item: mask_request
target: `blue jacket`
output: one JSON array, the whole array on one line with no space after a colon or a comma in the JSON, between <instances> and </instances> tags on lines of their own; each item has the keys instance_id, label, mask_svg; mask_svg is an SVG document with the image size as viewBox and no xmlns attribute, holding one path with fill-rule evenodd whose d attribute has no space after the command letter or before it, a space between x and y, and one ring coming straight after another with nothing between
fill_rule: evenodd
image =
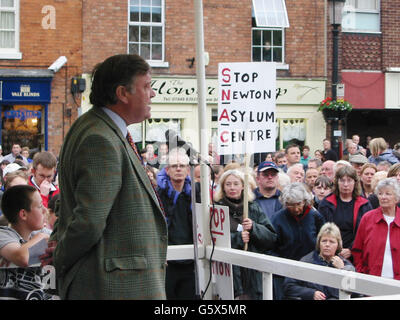
<instances>
[{"instance_id":1,"label":"blue jacket","mask_svg":"<svg viewBox=\"0 0 400 320\"><path fill-rule=\"evenodd\" d=\"M312 300L316 291L320 291L324 293L327 299L339 299L339 289L334 288L315 283L299 280L291 278L286 278L283 285L284 289L284 294L285 298L293 299ZM318 251L314 250L302 258L300 261L328 267L334 267L332 264L327 262L320 257ZM343 270L355 271L354 267L348 260L341 258L344 262L344 266Z\"/></svg>"},{"instance_id":2,"label":"blue jacket","mask_svg":"<svg viewBox=\"0 0 400 320\"><path fill-rule=\"evenodd\" d=\"M374 163L376 165L383 161L387 161L392 164L398 163L399 161L399 159L393 154L392 150L388 149L386 150L378 156L377 157L373 157L372 154L368 159L368 160L370 163Z\"/></svg>"},{"instance_id":3,"label":"blue jacket","mask_svg":"<svg viewBox=\"0 0 400 320\"><path fill-rule=\"evenodd\" d=\"M255 200L269 219L271 219L275 212L276 212L282 209L282 205L279 199L281 192L277 188L275 195L269 198L264 197L260 192L258 187L254 191L256 197Z\"/></svg>"},{"instance_id":4,"label":"blue jacket","mask_svg":"<svg viewBox=\"0 0 400 320\"><path fill-rule=\"evenodd\" d=\"M325 220L319 212L309 207L301 218L294 218L287 209L283 207L280 211L276 212L271 221L278 236L278 239L274 248L271 254L281 257L295 260L299 260L306 254L315 249L317 235L321 227L325 222Z\"/></svg>"},{"instance_id":5,"label":"blue jacket","mask_svg":"<svg viewBox=\"0 0 400 320\"><path fill-rule=\"evenodd\" d=\"M157 176L157 191L164 208L168 224L168 244L170 245L193 244L193 238L192 215L191 196L191 180L189 176L186 177L183 188L181 193L175 190L172 185L169 177L164 167Z\"/></svg>"}]
</instances>

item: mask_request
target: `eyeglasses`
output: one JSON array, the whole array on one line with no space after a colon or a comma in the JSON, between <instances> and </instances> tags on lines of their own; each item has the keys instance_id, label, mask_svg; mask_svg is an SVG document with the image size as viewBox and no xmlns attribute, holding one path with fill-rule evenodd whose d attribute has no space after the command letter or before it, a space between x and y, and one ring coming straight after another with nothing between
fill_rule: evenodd
<instances>
[{"instance_id":1,"label":"eyeglasses","mask_svg":"<svg viewBox=\"0 0 400 320\"><path fill-rule=\"evenodd\" d=\"M174 165L170 165L169 167L175 170L179 168L180 169L184 169L188 166L187 165L179 164L172 164Z\"/></svg>"}]
</instances>

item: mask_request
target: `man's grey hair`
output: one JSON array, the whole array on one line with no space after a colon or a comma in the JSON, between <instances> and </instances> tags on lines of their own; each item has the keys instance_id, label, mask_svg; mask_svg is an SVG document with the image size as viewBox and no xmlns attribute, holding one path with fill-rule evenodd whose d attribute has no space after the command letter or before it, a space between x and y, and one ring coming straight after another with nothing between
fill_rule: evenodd
<instances>
[{"instance_id":1,"label":"man's grey hair","mask_svg":"<svg viewBox=\"0 0 400 320\"><path fill-rule=\"evenodd\" d=\"M285 186L280 197L281 204L286 207L286 204L289 203L293 204L294 203L305 202L305 205L310 206L311 206L313 201L313 197L312 193L308 190L304 183L299 182L295 182Z\"/></svg>"},{"instance_id":2,"label":"man's grey hair","mask_svg":"<svg viewBox=\"0 0 400 320\"><path fill-rule=\"evenodd\" d=\"M333 167L333 171L336 172L338 170L338 166L343 165L341 166L346 165L351 167L352 166L350 162L345 160L339 160L337 161L336 161Z\"/></svg>"},{"instance_id":3,"label":"man's grey hair","mask_svg":"<svg viewBox=\"0 0 400 320\"><path fill-rule=\"evenodd\" d=\"M381 190L385 188L390 188L394 191L396 198L397 202L399 202L400 200L400 185L396 178L394 177L390 177L392 178L387 178L380 181L378 183L375 189L375 194L378 195Z\"/></svg>"},{"instance_id":4,"label":"man's grey hair","mask_svg":"<svg viewBox=\"0 0 400 320\"><path fill-rule=\"evenodd\" d=\"M299 163L295 163L297 164L294 164L288 168L286 173L289 175L290 175L291 171L295 169L296 167L301 168L301 171L302 169L304 173L305 172L303 164Z\"/></svg>"},{"instance_id":5,"label":"man's grey hair","mask_svg":"<svg viewBox=\"0 0 400 320\"><path fill-rule=\"evenodd\" d=\"M187 154L186 155L186 150L183 148L177 147L179 148L175 148L169 151L168 156L167 162L167 166L169 166L170 162L170 160L174 159L174 160L178 158L179 157L184 160L184 161L186 165L189 164L190 160Z\"/></svg>"}]
</instances>

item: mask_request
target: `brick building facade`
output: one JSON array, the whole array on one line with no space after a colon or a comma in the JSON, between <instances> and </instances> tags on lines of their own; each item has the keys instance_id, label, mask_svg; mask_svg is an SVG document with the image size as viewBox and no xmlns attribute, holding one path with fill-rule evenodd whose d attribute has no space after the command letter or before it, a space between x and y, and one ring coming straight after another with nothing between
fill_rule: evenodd
<instances>
[{"instance_id":1,"label":"brick building facade","mask_svg":"<svg viewBox=\"0 0 400 320\"><path fill-rule=\"evenodd\" d=\"M279 29L283 36L284 59L278 66L277 75L281 92L291 92L280 98L277 111L280 133L276 148L283 148L290 140L284 130L297 125L306 137L296 142L311 145L312 149L320 148L325 134L325 124L320 113L316 112L319 102L325 97L326 63L326 43L325 30L322 26L326 23L325 1L314 1L301 0L294 2L286 2L289 27ZM193 95L186 98L167 94L173 91L193 91L196 86L196 62L192 59L196 57L195 38L195 16L193 0L167 0L151 2L163 4L163 60L156 62L152 61L154 85L157 96L153 99L152 110L152 119L141 126L136 126L132 133L140 147L147 143L153 143L163 139L162 133L168 128L177 129L183 137L198 147L198 124L197 97ZM252 29L252 0L237 2L223 0L203 0L204 29L204 47L210 60L206 68L206 80L210 93L207 99L207 117L209 121L209 137L215 141L216 128L218 63L227 62L252 62ZM87 0L83 5L83 75L89 84L89 74L95 64L110 55L128 51L135 36L128 31L136 23L130 23L130 15L134 16L136 11L142 14L138 1L129 1L130 6L126 7L126 1L117 0L111 5L106 1ZM84 111L89 107L88 100L89 90L83 94L82 107ZM296 99L306 92L309 86L315 90L308 94L307 99Z\"/></svg>"},{"instance_id":2,"label":"brick building facade","mask_svg":"<svg viewBox=\"0 0 400 320\"><path fill-rule=\"evenodd\" d=\"M50 76L51 86L51 96L49 101L43 103L43 114L47 115L40 132L39 142L29 147L42 149L46 148L58 154L64 136L75 119L89 108L90 72L96 64L111 55L133 51L135 37L131 32L135 27L134 17L138 12L145 16L151 8L156 13L159 8L162 19L162 61L150 61L153 68L154 85L157 95L152 106L152 120L134 128L140 146L156 141L155 130L160 123L163 132L171 125L177 126L183 137L197 145L198 141L198 115L196 97L191 95L190 102L164 96L166 90L157 90L159 84L167 86L176 83L191 91L196 85L195 46L194 13L193 0L153 0L147 8L140 8L139 1L116 0L111 2L103 0L63 0L44 1L6 0L18 5L19 38L18 49L20 57L8 58L0 53L0 68L7 71L15 69L27 71L27 78L31 69L47 72L47 67L62 55L69 59L62 68ZM327 56L326 41L326 1L299 0L295 3L286 1L286 10L290 26L279 28L258 28L260 32L280 35L280 61L277 72L279 89L282 94L277 101L277 123L279 131L277 147L281 148L291 140L286 131L289 127L298 126L303 132L303 138L297 142L310 145L312 150L321 147L321 142L325 135L325 124L320 113L315 112L319 102L325 95L325 86L327 75L326 61ZM236 2L224 0L203 0L205 48L209 57L206 74L210 89L210 96L207 105L207 116L209 120L209 137L215 136L217 104L216 94L218 62L254 62L252 55L255 28L251 0ZM71 95L71 78L81 76L86 80L86 91L81 95ZM36 102L21 101L15 103L22 105ZM3 148L7 149L10 142L5 143L2 137ZM3 100L2 105L11 103Z\"/></svg>"},{"instance_id":3,"label":"brick building facade","mask_svg":"<svg viewBox=\"0 0 400 320\"><path fill-rule=\"evenodd\" d=\"M16 30L14 34L17 38L16 45L13 50L0 48L0 66L3 96L1 101L2 113L2 138L3 154L10 152L11 144L17 142L29 146L32 151L47 149L58 154L65 134L76 117L80 98L72 96L70 92L71 78L82 74L82 2L78 0L53 1L33 0L2 1L1 11L14 14ZM59 71L53 72L47 68L61 56L65 56L68 60ZM31 118L29 112L32 108L39 112L36 118ZM11 90L10 83L17 93L11 92L10 96L15 98L7 98L7 90ZM43 79L51 85L49 89L41 85ZM13 111L22 110L23 118ZM48 98L40 98L48 94ZM40 91L34 93L35 88Z\"/></svg>"},{"instance_id":4,"label":"brick building facade","mask_svg":"<svg viewBox=\"0 0 400 320\"><path fill-rule=\"evenodd\" d=\"M340 58L341 63L340 67L342 81L345 85L345 97L353 104L354 108L347 120L345 128L345 136L350 137L354 134L360 134L362 143L364 145L366 136L377 137L383 137L392 145L400 140L395 130L387 130L393 128L400 120L400 101L399 97L400 85L400 40L398 36L400 28L399 24L400 8L399 2L394 0L376 1L377 8L376 12L377 18L373 30L346 30L346 26L342 27Z\"/></svg>"}]
</instances>

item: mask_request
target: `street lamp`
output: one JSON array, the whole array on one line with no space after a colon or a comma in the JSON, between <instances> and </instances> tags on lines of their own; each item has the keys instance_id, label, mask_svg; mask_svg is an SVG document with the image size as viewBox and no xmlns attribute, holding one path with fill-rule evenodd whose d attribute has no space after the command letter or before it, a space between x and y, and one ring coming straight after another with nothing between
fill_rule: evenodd
<instances>
[{"instance_id":1,"label":"street lamp","mask_svg":"<svg viewBox=\"0 0 400 320\"><path fill-rule=\"evenodd\" d=\"M338 70L339 50L339 28L341 24L342 20L342 13L345 2L345 0L329 0L329 14L330 22L332 25L333 45L332 60L332 97L333 101L337 101ZM331 126L332 130L331 133L332 148L337 154L339 157L339 147L338 138L335 131L338 131L338 126L339 118L335 118L332 122Z\"/></svg>"}]
</instances>

